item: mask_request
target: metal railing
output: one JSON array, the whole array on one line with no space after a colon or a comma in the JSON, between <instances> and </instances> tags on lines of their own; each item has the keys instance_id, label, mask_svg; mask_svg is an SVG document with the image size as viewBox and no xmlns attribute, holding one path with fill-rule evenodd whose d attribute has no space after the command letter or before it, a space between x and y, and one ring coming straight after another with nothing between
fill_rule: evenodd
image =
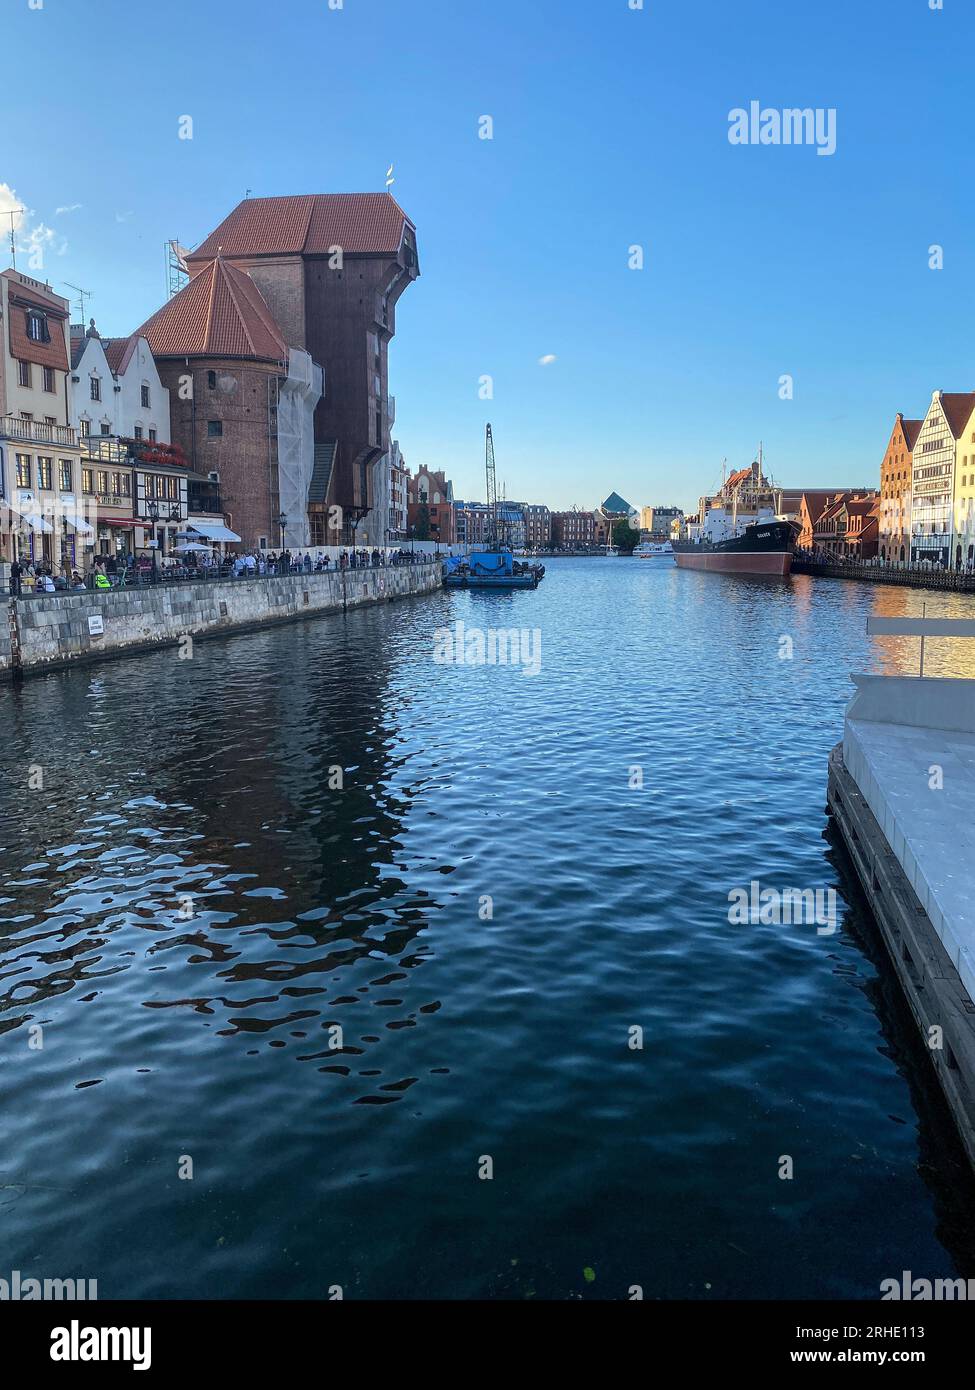
<instances>
[{"instance_id":1,"label":"metal railing","mask_svg":"<svg viewBox=\"0 0 975 1390\"><path fill-rule=\"evenodd\" d=\"M366 562L344 565L330 564L319 569L296 566L285 568L275 564L261 571L257 569L237 569L232 561L198 567L182 565L160 566L154 569L144 566L129 566L114 573L106 573L107 586L97 584L98 571L92 570L84 578L84 587L73 586L61 578L54 579L54 594L89 591L109 593L127 590L141 590L170 585L205 583L236 583L248 580L271 580L283 578L308 578L318 574L353 574L412 565L440 564L439 557L418 553L400 555L392 552L378 563ZM51 597L51 591L28 586L22 581L16 596L22 598Z\"/></svg>"}]
</instances>

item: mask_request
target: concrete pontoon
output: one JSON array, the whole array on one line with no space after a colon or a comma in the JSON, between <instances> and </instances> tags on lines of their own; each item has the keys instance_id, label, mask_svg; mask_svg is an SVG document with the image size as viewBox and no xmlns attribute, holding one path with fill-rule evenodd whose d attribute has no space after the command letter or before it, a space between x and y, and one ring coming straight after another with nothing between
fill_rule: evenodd
<instances>
[{"instance_id":1,"label":"concrete pontoon","mask_svg":"<svg viewBox=\"0 0 975 1390\"><path fill-rule=\"evenodd\" d=\"M829 808L844 839L971 1161L975 1167L975 787L975 680L854 674L856 692L847 710L843 742L830 755ZM975 638L975 622L965 620L873 619L867 625L872 635Z\"/></svg>"}]
</instances>

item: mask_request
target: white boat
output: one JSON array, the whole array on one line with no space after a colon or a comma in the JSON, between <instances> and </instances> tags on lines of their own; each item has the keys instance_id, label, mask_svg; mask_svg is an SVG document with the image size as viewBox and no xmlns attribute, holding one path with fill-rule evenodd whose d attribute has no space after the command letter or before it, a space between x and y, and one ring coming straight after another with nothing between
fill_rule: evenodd
<instances>
[{"instance_id":1,"label":"white boat","mask_svg":"<svg viewBox=\"0 0 975 1390\"><path fill-rule=\"evenodd\" d=\"M643 542L634 549L633 554L636 558L645 559L672 559L674 554L672 546L670 542L657 543Z\"/></svg>"}]
</instances>

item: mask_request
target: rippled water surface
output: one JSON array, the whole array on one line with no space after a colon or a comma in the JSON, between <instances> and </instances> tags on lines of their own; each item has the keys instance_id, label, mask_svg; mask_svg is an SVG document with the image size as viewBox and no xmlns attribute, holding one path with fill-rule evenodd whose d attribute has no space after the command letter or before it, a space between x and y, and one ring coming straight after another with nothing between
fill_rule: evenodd
<instances>
[{"instance_id":1,"label":"rippled water surface","mask_svg":"<svg viewBox=\"0 0 975 1390\"><path fill-rule=\"evenodd\" d=\"M348 1297L624 1297L634 1284L648 1297L874 1297L886 1276L975 1274L972 1183L898 996L877 966L872 934L824 816L827 752L840 737L850 669L916 670L916 644L864 637L869 612L974 614L972 600L796 577L789 584L698 575L633 560L554 561L536 594L446 594L199 645L190 661L169 650L2 689L0 867L0 1272L97 1278L101 1297L324 1297L338 1284ZM730 925L728 891L748 883L839 890L841 930ZM433 631L462 619L468 628L539 628L542 671L434 664ZM928 670L966 674L961 643L928 651Z\"/></svg>"}]
</instances>

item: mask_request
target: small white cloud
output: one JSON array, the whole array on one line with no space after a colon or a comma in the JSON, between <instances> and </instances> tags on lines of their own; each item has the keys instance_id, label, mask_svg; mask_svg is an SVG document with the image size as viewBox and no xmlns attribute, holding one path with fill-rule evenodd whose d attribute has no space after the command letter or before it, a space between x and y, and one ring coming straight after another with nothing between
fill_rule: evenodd
<instances>
[{"instance_id":1,"label":"small white cloud","mask_svg":"<svg viewBox=\"0 0 975 1390\"><path fill-rule=\"evenodd\" d=\"M42 222L34 223L33 212L7 183L0 183L0 217L3 223L2 231L8 236L12 220L3 214L14 213L12 221L17 252L28 255L28 267L32 269L43 269L46 254L65 255L69 246L64 237Z\"/></svg>"},{"instance_id":2,"label":"small white cloud","mask_svg":"<svg viewBox=\"0 0 975 1390\"><path fill-rule=\"evenodd\" d=\"M133 210L122 212L116 212L115 219L117 223L123 223L129 221L134 215Z\"/></svg>"},{"instance_id":3,"label":"small white cloud","mask_svg":"<svg viewBox=\"0 0 975 1390\"><path fill-rule=\"evenodd\" d=\"M557 359L556 354L547 354L539 358L539 365L546 366L553 364Z\"/></svg>"},{"instance_id":4,"label":"small white cloud","mask_svg":"<svg viewBox=\"0 0 975 1390\"><path fill-rule=\"evenodd\" d=\"M56 207L55 214L59 216L70 213L81 209L83 205L79 203Z\"/></svg>"}]
</instances>

